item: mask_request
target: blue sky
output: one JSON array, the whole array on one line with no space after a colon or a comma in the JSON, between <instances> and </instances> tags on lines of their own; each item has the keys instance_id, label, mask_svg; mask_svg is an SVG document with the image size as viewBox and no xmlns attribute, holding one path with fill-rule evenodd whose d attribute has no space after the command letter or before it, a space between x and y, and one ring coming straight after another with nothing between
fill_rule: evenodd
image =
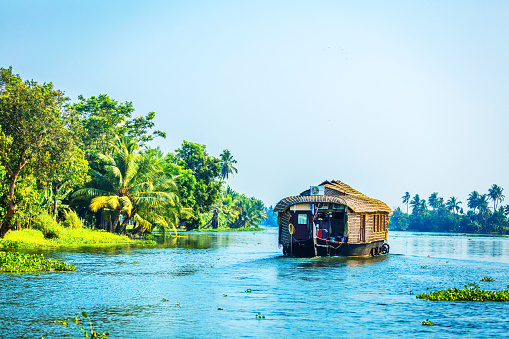
<instances>
[{"instance_id":1,"label":"blue sky","mask_svg":"<svg viewBox=\"0 0 509 339\"><path fill-rule=\"evenodd\" d=\"M1 36L0 67L10 67L25 79L52 83L76 102L79 93L87 97L103 93L119 101L131 101L140 116L155 111L157 128L167 132L168 138L154 142L165 152L173 151L185 140L205 144L210 154L218 156L224 148L229 149L237 160L239 173L229 182L236 191L260 198L268 205L324 180L339 179L368 195L385 201L393 208L401 205L401 197L406 191L426 197L436 190L446 200L453 195L459 198L466 210L466 197L473 189L485 194L492 184L502 185L509 200L509 111L509 19L509 1L122 1L0 1Z\"/></svg>"}]
</instances>

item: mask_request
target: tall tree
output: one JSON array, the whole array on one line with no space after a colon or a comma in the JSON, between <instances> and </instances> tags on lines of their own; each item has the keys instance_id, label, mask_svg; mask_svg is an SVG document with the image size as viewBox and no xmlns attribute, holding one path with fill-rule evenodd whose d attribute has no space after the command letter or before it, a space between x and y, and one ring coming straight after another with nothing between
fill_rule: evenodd
<instances>
[{"instance_id":1,"label":"tall tree","mask_svg":"<svg viewBox=\"0 0 509 339\"><path fill-rule=\"evenodd\" d=\"M479 195L477 208L478 208L480 213L482 214L484 221L485 231L487 226L487 221L489 214L490 211L488 207L488 199L487 194L481 194L483 195Z\"/></svg>"},{"instance_id":2,"label":"tall tree","mask_svg":"<svg viewBox=\"0 0 509 339\"><path fill-rule=\"evenodd\" d=\"M460 210L460 206L459 206L462 202L457 200L457 198L453 196L447 201L446 205L447 209L455 214Z\"/></svg>"},{"instance_id":3,"label":"tall tree","mask_svg":"<svg viewBox=\"0 0 509 339\"><path fill-rule=\"evenodd\" d=\"M433 192L428 199L428 205L434 209L435 209L438 207L439 197L438 199L438 194L437 192Z\"/></svg>"},{"instance_id":4,"label":"tall tree","mask_svg":"<svg viewBox=\"0 0 509 339\"><path fill-rule=\"evenodd\" d=\"M233 157L230 151L226 149L221 154L220 158L221 160L221 179L225 180L226 178L227 180L229 175L235 173L233 172L238 173L237 169L232 165L237 164L237 160L233 159Z\"/></svg>"},{"instance_id":5,"label":"tall tree","mask_svg":"<svg viewBox=\"0 0 509 339\"><path fill-rule=\"evenodd\" d=\"M405 192L405 194L402 198L403 202L403 204L406 204L407 206L407 215L408 213L408 205L411 197L409 193L410 192Z\"/></svg>"},{"instance_id":6,"label":"tall tree","mask_svg":"<svg viewBox=\"0 0 509 339\"><path fill-rule=\"evenodd\" d=\"M234 157L232 156L230 151L226 149L221 153L220 157L221 161L221 176L222 180L228 179L229 175L229 174L238 173L237 169L234 166L232 166L238 162L232 158Z\"/></svg>"},{"instance_id":7,"label":"tall tree","mask_svg":"<svg viewBox=\"0 0 509 339\"><path fill-rule=\"evenodd\" d=\"M421 200L419 194L416 194L412 200L411 199L410 204L412 207L412 212L413 214L417 214L419 213L422 206L421 204Z\"/></svg>"},{"instance_id":8,"label":"tall tree","mask_svg":"<svg viewBox=\"0 0 509 339\"><path fill-rule=\"evenodd\" d=\"M197 228L203 226L203 221L201 214L209 211L219 197L221 190L221 182L218 180L221 175L221 168L220 159L209 155L206 150L206 146L186 141L183 141L181 148L177 149L174 154L168 154L166 158L169 161L183 169L192 171L195 181L192 188L188 187L188 192L192 194L192 200L194 201L193 212L193 217L186 222L189 229ZM184 182L184 186L188 183ZM190 188L193 192L189 192Z\"/></svg>"},{"instance_id":9,"label":"tall tree","mask_svg":"<svg viewBox=\"0 0 509 339\"><path fill-rule=\"evenodd\" d=\"M54 90L52 83L39 85L34 80L23 82L19 76L12 73L12 68L6 69L0 68L0 82L3 88L0 97L0 123L3 133L10 139L10 143L1 149L0 160L6 171L8 184L7 203L6 213L0 231L0 237L4 237L11 225L12 219L16 212L16 205L14 199L17 181L22 173L27 174L31 173L37 178L45 180L50 166L58 166L65 161L64 154L73 144L72 112L65 109L65 103L68 99L58 90Z\"/></svg>"},{"instance_id":10,"label":"tall tree","mask_svg":"<svg viewBox=\"0 0 509 339\"><path fill-rule=\"evenodd\" d=\"M467 199L467 206L473 210L474 210L474 212L479 208L480 200L480 194L476 191L472 191Z\"/></svg>"},{"instance_id":11,"label":"tall tree","mask_svg":"<svg viewBox=\"0 0 509 339\"><path fill-rule=\"evenodd\" d=\"M98 153L110 153L110 141L117 135L126 135L132 138L136 138L139 142L144 143L152 140L155 136L166 137L165 133L157 130L150 134L148 130L153 128L154 124L153 120L155 116L155 112L149 112L147 116L133 117L134 108L131 102L120 103L104 94L100 94L99 96L86 99L81 95L78 97L79 101L72 106L75 111L79 113L80 119L84 129L86 132L83 137L83 146L90 157Z\"/></svg>"},{"instance_id":12,"label":"tall tree","mask_svg":"<svg viewBox=\"0 0 509 339\"><path fill-rule=\"evenodd\" d=\"M176 190L176 185L173 178L166 176L162 170L162 158L154 152L149 152L144 156L139 154L137 139L117 136L111 146L114 151L112 155L100 155L103 165L104 174L98 171L92 170L92 178L91 187L78 190L73 196L78 197L85 197L92 198L90 208L94 211L104 208L111 208L114 212L113 222L110 232L124 233L129 220L133 219L144 227L149 229L154 224L168 226L169 215L176 216L171 210L180 207ZM123 222L119 226L119 219L122 214ZM174 220L170 226L175 229Z\"/></svg>"},{"instance_id":13,"label":"tall tree","mask_svg":"<svg viewBox=\"0 0 509 339\"><path fill-rule=\"evenodd\" d=\"M501 202L503 201L505 197L502 193L503 193L503 188L495 184L493 184L489 191L488 195L493 202L494 203L494 207L493 212L497 211L497 202Z\"/></svg>"}]
</instances>

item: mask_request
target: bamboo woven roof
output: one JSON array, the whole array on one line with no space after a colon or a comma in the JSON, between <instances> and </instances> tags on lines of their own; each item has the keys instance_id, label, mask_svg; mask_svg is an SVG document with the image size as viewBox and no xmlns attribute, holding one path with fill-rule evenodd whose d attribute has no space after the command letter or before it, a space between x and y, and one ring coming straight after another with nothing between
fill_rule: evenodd
<instances>
[{"instance_id":1,"label":"bamboo woven roof","mask_svg":"<svg viewBox=\"0 0 509 339\"><path fill-rule=\"evenodd\" d=\"M354 212L369 212L373 213L378 212L391 212L390 207L382 201L368 197L344 183L337 180L325 181L318 186L323 186L325 187L323 196L311 196L309 189L303 192L298 196L293 196L282 199L274 208L274 212L282 212L291 206L299 203L306 202L310 203L315 202L330 202L343 204L345 205Z\"/></svg>"}]
</instances>

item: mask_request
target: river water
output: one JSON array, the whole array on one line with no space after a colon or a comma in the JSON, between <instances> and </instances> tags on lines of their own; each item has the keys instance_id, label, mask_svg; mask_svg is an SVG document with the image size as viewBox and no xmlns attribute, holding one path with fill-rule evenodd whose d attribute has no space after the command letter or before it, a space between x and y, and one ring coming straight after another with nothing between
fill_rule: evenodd
<instances>
[{"instance_id":1,"label":"river water","mask_svg":"<svg viewBox=\"0 0 509 339\"><path fill-rule=\"evenodd\" d=\"M277 230L271 229L264 232L244 232L205 234L187 234L177 240L173 238L157 247L113 247L60 250L44 254L77 265L77 272L57 272L30 274L0 274L0 338L79 338L84 336L72 321L66 326L54 322L86 310L97 329L109 331L109 338L306 338L314 337L323 338L341 337L354 338L472 338L507 337L509 330L509 303L483 302L434 302L416 299L414 295L428 291L456 287L461 288L468 283L476 283L483 289L497 290L506 288L509 283L509 237L457 236L395 232L389 232L390 255L373 258L314 258L300 259L283 257L277 245ZM420 323L428 318L436 326L424 326ZM485 275L494 278L495 282L480 282ZM257 319L258 311L266 318Z\"/></svg>"}]
</instances>

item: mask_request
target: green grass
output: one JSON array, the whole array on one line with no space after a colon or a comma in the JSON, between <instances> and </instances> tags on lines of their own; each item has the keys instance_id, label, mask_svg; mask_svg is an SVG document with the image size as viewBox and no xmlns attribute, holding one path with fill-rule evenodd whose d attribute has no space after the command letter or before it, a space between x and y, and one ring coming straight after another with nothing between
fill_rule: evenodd
<instances>
[{"instance_id":1,"label":"green grass","mask_svg":"<svg viewBox=\"0 0 509 339\"><path fill-rule=\"evenodd\" d=\"M436 291L417 295L416 298L420 299L424 299L434 301L490 301L505 302L509 301L509 290L494 291L490 291L482 290L477 286L471 287L469 288L465 285L463 289L452 288L445 290Z\"/></svg>"},{"instance_id":2,"label":"green grass","mask_svg":"<svg viewBox=\"0 0 509 339\"><path fill-rule=\"evenodd\" d=\"M67 228L58 226L58 238L45 238L44 233L39 230L33 229L26 229L18 231L12 231L8 232L4 239L0 239L0 248L8 248L12 249L21 248L48 247L78 246L83 245L114 244L156 244L152 241L142 241L129 239L128 237L107 232L100 230L83 229Z\"/></svg>"},{"instance_id":3,"label":"green grass","mask_svg":"<svg viewBox=\"0 0 509 339\"><path fill-rule=\"evenodd\" d=\"M76 267L58 260L44 258L42 255L32 254L27 254L16 252L0 252L0 272L26 272L49 271L75 271Z\"/></svg>"}]
</instances>

